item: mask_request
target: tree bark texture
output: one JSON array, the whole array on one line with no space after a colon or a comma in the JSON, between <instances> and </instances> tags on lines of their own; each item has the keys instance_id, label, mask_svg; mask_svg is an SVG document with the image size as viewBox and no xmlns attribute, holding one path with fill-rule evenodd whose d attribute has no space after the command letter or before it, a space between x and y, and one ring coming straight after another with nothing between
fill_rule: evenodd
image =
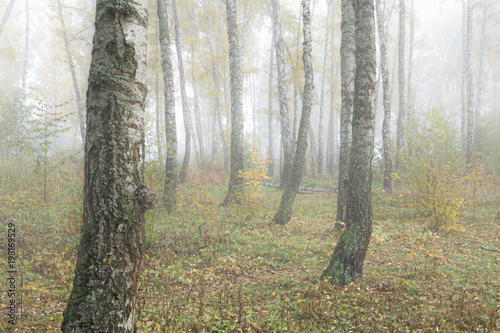
<instances>
[{"instance_id":1,"label":"tree bark texture","mask_svg":"<svg viewBox=\"0 0 500 333\"><path fill-rule=\"evenodd\" d=\"M292 219L294 201L297 194L302 177L307 147L307 140L308 128L310 124L310 118L312 106L312 94L314 82L313 77L313 70L311 58L312 47L311 28L310 0L302 0L301 2L303 17L303 33L304 37L303 50L303 57L305 81L303 96L302 113L299 127L297 144L292 173L283 193L279 209L272 220L279 224L284 224Z\"/></svg>"},{"instance_id":2,"label":"tree bark texture","mask_svg":"<svg viewBox=\"0 0 500 333\"><path fill-rule=\"evenodd\" d=\"M352 149L350 157L349 184L347 198L348 202L347 207L346 226L335 248L330 264L322 274L322 278L329 278L333 283L344 285L362 276L364 260L367 252L372 230L372 214L371 195L372 165L374 142L374 115L373 110L376 68L375 24L374 19L374 2L370 0L355 0L354 4L356 16L356 67L354 100Z\"/></svg>"},{"instance_id":3,"label":"tree bark texture","mask_svg":"<svg viewBox=\"0 0 500 333\"><path fill-rule=\"evenodd\" d=\"M173 68L171 60L170 41L168 22L168 11L166 2L162 0L157 0L157 7L159 27L159 40L161 51L161 61L163 74L165 109L165 120L166 140L167 150L165 166L165 178L163 204L169 212L176 208L177 196L177 137L175 107L175 98L173 76Z\"/></svg>"},{"instance_id":4,"label":"tree bark texture","mask_svg":"<svg viewBox=\"0 0 500 333\"><path fill-rule=\"evenodd\" d=\"M406 117L406 92L405 69L405 0L399 0L399 29L398 52L398 72L399 94L399 111L397 120L396 149L397 150L395 168L397 172L400 172L404 149L405 138L404 133Z\"/></svg>"},{"instance_id":5,"label":"tree bark texture","mask_svg":"<svg viewBox=\"0 0 500 333\"><path fill-rule=\"evenodd\" d=\"M348 179L349 161L351 142L351 135L353 103L355 68L355 17L353 4L353 0L342 0L341 5L341 98L340 135L339 169L338 182L337 220L341 221L343 213L343 189L342 184Z\"/></svg>"},{"instance_id":6,"label":"tree bark texture","mask_svg":"<svg viewBox=\"0 0 500 333\"><path fill-rule=\"evenodd\" d=\"M328 33L330 28L329 23L330 20L331 6L332 8L331 1L329 1L327 6L327 15L326 22L327 22L324 36L325 36L324 48L323 63L323 68L321 81L319 117L318 140L318 148L317 171L319 175L323 175L324 149L324 143L323 139L324 129L324 112L325 86L327 67L327 61L329 37Z\"/></svg>"},{"instance_id":7,"label":"tree bark texture","mask_svg":"<svg viewBox=\"0 0 500 333\"><path fill-rule=\"evenodd\" d=\"M188 169L190 164L191 146L191 127L192 129L191 118L187 98L186 89L184 65L180 40L180 33L178 17L176 7L176 0L171 0L174 25L175 42L180 80L181 94L181 100L183 115L185 134L185 149L184 156L179 174L179 182L184 183L186 179Z\"/></svg>"},{"instance_id":8,"label":"tree bark texture","mask_svg":"<svg viewBox=\"0 0 500 333\"><path fill-rule=\"evenodd\" d=\"M276 62L278 77L278 87L280 111L281 135L281 139L283 150L283 169L281 177L280 187L285 188L292 171L293 159L291 145L291 133L289 116L288 111L287 93L286 70L285 65L284 42L282 37L280 9L279 8L278 0L272 0L273 12L273 33L274 39L273 43L275 48L276 58Z\"/></svg>"},{"instance_id":9,"label":"tree bark texture","mask_svg":"<svg viewBox=\"0 0 500 333\"><path fill-rule=\"evenodd\" d=\"M470 170L474 153L474 108L472 79L472 64L473 30L473 0L467 0L467 12L466 23L467 29L466 52L466 76L467 98L467 136L466 149L467 147L466 156L466 164L469 170Z\"/></svg>"},{"instance_id":10,"label":"tree bark texture","mask_svg":"<svg viewBox=\"0 0 500 333\"><path fill-rule=\"evenodd\" d=\"M227 24L229 47L230 81L231 93L231 151L230 174L230 181L228 191L224 200L220 205L227 205L233 203L239 203L241 199L241 193L243 185L243 178L238 176L243 169L243 119L242 96L242 75L241 71L238 38L236 6L235 0L226 0Z\"/></svg>"},{"instance_id":11,"label":"tree bark texture","mask_svg":"<svg viewBox=\"0 0 500 333\"><path fill-rule=\"evenodd\" d=\"M390 105L390 93L388 67L387 47L388 39L388 23L384 10L385 6L382 6L382 0L377 0L377 4L376 8L379 34L380 56L380 70L382 78L383 90L383 101L384 115L382 127L383 152L384 160L384 189L387 195L392 194L392 183L391 179L392 167L392 158L390 136L391 110Z\"/></svg>"},{"instance_id":12,"label":"tree bark texture","mask_svg":"<svg viewBox=\"0 0 500 333\"><path fill-rule=\"evenodd\" d=\"M85 173L83 219L73 289L64 313L61 328L63 332L136 332L136 317L139 279L143 254L145 211L156 204L156 196L143 184L145 151L144 144L144 113L146 92L146 54L147 1L101 1L97 3L94 40L87 96L87 127L85 151Z\"/></svg>"},{"instance_id":13,"label":"tree bark texture","mask_svg":"<svg viewBox=\"0 0 500 333\"><path fill-rule=\"evenodd\" d=\"M56 0L57 2L60 21L64 41L67 60L71 72L74 94L75 98L75 102L77 106L77 112L81 138L83 147L85 144L85 133L86 129L85 116L84 111L82 105L82 100L81 98L73 60L67 35L65 24L64 17L62 13L62 9L60 0Z\"/></svg>"}]
</instances>

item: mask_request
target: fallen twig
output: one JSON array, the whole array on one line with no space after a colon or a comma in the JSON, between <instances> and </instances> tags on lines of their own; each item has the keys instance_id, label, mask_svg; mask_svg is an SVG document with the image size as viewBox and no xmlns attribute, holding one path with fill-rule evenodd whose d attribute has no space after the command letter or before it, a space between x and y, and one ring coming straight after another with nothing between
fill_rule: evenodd
<instances>
[{"instance_id":1,"label":"fallen twig","mask_svg":"<svg viewBox=\"0 0 500 333\"><path fill-rule=\"evenodd\" d=\"M481 245L480 248L486 251L496 252L500 252L500 250L494 249L490 249L485 247Z\"/></svg>"}]
</instances>

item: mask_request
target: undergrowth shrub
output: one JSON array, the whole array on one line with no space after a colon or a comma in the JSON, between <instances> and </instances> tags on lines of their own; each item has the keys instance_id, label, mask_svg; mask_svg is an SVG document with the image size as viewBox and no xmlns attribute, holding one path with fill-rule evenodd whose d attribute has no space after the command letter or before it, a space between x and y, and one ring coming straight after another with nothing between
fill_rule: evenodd
<instances>
[{"instance_id":1,"label":"undergrowth shrub","mask_svg":"<svg viewBox=\"0 0 500 333\"><path fill-rule=\"evenodd\" d=\"M469 202L468 197L468 177L473 174L466 175L464 159L461 152L458 132L454 125L446 117L440 108L431 108L422 115L422 119L414 121L408 126L412 127L412 135L408 139L409 152L405 159L406 163L400 175L402 185L406 187L406 192L403 197L409 207L415 209L416 213L424 219L426 228L434 232L443 231L451 231L464 228L457 224L463 215L464 209Z\"/></svg>"}]
</instances>

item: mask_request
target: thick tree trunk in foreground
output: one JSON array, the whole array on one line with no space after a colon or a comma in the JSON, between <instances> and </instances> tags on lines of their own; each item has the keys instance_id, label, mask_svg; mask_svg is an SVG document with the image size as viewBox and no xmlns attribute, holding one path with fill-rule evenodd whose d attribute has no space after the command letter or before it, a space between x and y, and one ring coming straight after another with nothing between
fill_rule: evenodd
<instances>
[{"instance_id":1,"label":"thick tree trunk in foreground","mask_svg":"<svg viewBox=\"0 0 500 333\"><path fill-rule=\"evenodd\" d=\"M87 129L85 151L85 174L83 220L73 289L64 313L61 328L63 332L136 332L135 324L144 239L145 211L156 204L156 197L144 186L144 113L146 89L146 53L147 1L132 2L114 1L111 6L108 1L99 1L97 5L95 31L87 97Z\"/></svg>"},{"instance_id":2,"label":"thick tree trunk in foreground","mask_svg":"<svg viewBox=\"0 0 500 333\"><path fill-rule=\"evenodd\" d=\"M384 117L382 127L383 150L384 162L384 189L389 196L392 192L392 183L391 179L392 167L392 158L390 138L391 108L390 110L390 93L388 69L387 44L388 42L388 24L384 10L381 0L377 0L377 6L376 6L379 34L380 56L380 68L383 86L383 97Z\"/></svg>"},{"instance_id":3,"label":"thick tree trunk in foreground","mask_svg":"<svg viewBox=\"0 0 500 333\"><path fill-rule=\"evenodd\" d=\"M187 170L190 164L191 146L191 129L192 127L190 114L187 100L184 65L180 40L180 34L178 17L176 7L176 0L172 0L172 11L174 23L175 41L180 80L181 92L181 99L185 133L185 151L179 174L179 180L181 183L185 182L187 174Z\"/></svg>"},{"instance_id":4,"label":"thick tree trunk in foreground","mask_svg":"<svg viewBox=\"0 0 500 333\"><path fill-rule=\"evenodd\" d=\"M303 46L303 57L305 81L302 111L298 134L297 148L294 159L293 170L288 182L283 193L280 206L276 214L272 220L279 224L284 224L290 220L292 216L294 201L302 178L307 146L307 137L312 105L313 77L313 70L311 58L312 45L311 36L311 27L310 4L310 0L302 0L303 24L304 43Z\"/></svg>"},{"instance_id":5,"label":"thick tree trunk in foreground","mask_svg":"<svg viewBox=\"0 0 500 333\"><path fill-rule=\"evenodd\" d=\"M353 0L342 0L341 7L342 11L341 26L341 97L342 101L340 123L340 145L337 206L337 220L341 221L343 218L344 203L343 196L343 183L348 180L349 161L351 142L351 125L353 105L354 80L355 72L355 17L354 13Z\"/></svg>"},{"instance_id":6,"label":"thick tree trunk in foreground","mask_svg":"<svg viewBox=\"0 0 500 333\"><path fill-rule=\"evenodd\" d=\"M405 142L404 132L406 117L406 99L405 62L405 0L399 0L400 5L399 20L399 31L398 54L398 66L399 100L399 110L397 122L396 145L396 152L397 150L395 168L397 172L400 172L404 149L404 140Z\"/></svg>"},{"instance_id":7,"label":"thick tree trunk in foreground","mask_svg":"<svg viewBox=\"0 0 500 333\"><path fill-rule=\"evenodd\" d=\"M466 49L466 76L467 98L467 129L466 146L467 150L466 157L466 164L469 170L470 170L474 153L474 110L472 78L472 63L473 23L473 0L467 0L467 13L466 24L467 28Z\"/></svg>"},{"instance_id":8,"label":"thick tree trunk in foreground","mask_svg":"<svg viewBox=\"0 0 500 333\"><path fill-rule=\"evenodd\" d=\"M177 136L176 127L175 104L175 98L173 78L173 69L171 60L170 43L170 39L168 27L168 13L166 1L158 0L157 5L158 11L159 33L161 52L161 61L163 74L165 105L165 118L167 151L165 167L165 179L163 203L169 212L176 208L177 188Z\"/></svg>"},{"instance_id":9,"label":"thick tree trunk in foreground","mask_svg":"<svg viewBox=\"0 0 500 333\"><path fill-rule=\"evenodd\" d=\"M355 166L349 170L349 181L346 227L339 239L328 267L322 274L322 278L329 279L334 283L344 285L362 276L364 260L367 252L372 230L372 214L371 195L372 165L374 141L374 117L373 108L375 84L376 62L374 10L374 2L370 0L355 0L356 26L356 68L354 102L353 123L353 136L351 152L350 165Z\"/></svg>"},{"instance_id":10,"label":"thick tree trunk in foreground","mask_svg":"<svg viewBox=\"0 0 500 333\"><path fill-rule=\"evenodd\" d=\"M280 187L285 188L292 171L293 159L291 145L291 135L290 122L288 113L287 90L284 45L281 29L281 18L278 0L272 0L273 12L273 33L274 39L273 43L276 51L276 61L278 77L278 86L280 110L281 134L281 139L283 151L283 168L281 178Z\"/></svg>"},{"instance_id":11,"label":"thick tree trunk in foreground","mask_svg":"<svg viewBox=\"0 0 500 333\"><path fill-rule=\"evenodd\" d=\"M242 97L242 82L238 39L237 20L236 7L235 0L226 0L227 26L229 45L230 84L231 90L231 151L230 174L230 181L228 191L224 200L220 205L227 205L233 203L239 203L243 184L243 178L239 177L239 173L243 170L243 120Z\"/></svg>"},{"instance_id":12,"label":"thick tree trunk in foreground","mask_svg":"<svg viewBox=\"0 0 500 333\"><path fill-rule=\"evenodd\" d=\"M76 75L75 68L66 31L64 19L61 6L60 0L57 0L58 9L59 15L62 31L64 41L67 60L70 70L72 78L73 87L75 98L75 102L77 106L77 112L79 124L81 140L82 140L82 145L85 146L85 130L86 132L85 116L83 108L77 79Z\"/></svg>"}]
</instances>

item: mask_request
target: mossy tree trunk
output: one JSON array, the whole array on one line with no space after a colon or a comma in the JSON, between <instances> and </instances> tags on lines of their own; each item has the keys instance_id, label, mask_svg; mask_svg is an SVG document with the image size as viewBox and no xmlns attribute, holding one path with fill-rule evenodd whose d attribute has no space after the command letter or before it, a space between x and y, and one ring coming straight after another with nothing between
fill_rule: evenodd
<instances>
[{"instance_id":1,"label":"mossy tree trunk","mask_svg":"<svg viewBox=\"0 0 500 333\"><path fill-rule=\"evenodd\" d=\"M242 80L238 36L236 6L235 0L226 0L227 24L229 47L230 80L231 102L231 145L230 154L231 158L230 165L230 181L228 191L224 200L220 205L227 205L233 203L239 203L241 199L241 194L243 183L243 178L239 177L239 173L243 170L243 119L242 96Z\"/></svg>"},{"instance_id":2,"label":"mossy tree trunk","mask_svg":"<svg viewBox=\"0 0 500 333\"><path fill-rule=\"evenodd\" d=\"M330 264L322 274L322 278L330 278L333 283L344 285L362 276L364 259L369 245L372 229L371 183L372 179L372 165L374 141L374 97L376 64L374 6L373 0L354 0L356 32L356 67L354 101L352 151L351 149L350 166L356 166L349 169L349 182L346 226L335 248Z\"/></svg>"},{"instance_id":3,"label":"mossy tree trunk","mask_svg":"<svg viewBox=\"0 0 500 333\"><path fill-rule=\"evenodd\" d=\"M353 103L355 64L355 29L353 0L342 0L341 5L341 98L340 135L339 167L338 182L337 219L341 221L343 218L344 204L343 183L348 180L349 161L351 142L351 126Z\"/></svg>"},{"instance_id":4,"label":"mossy tree trunk","mask_svg":"<svg viewBox=\"0 0 500 333\"><path fill-rule=\"evenodd\" d=\"M311 36L311 25L310 4L310 0L302 0L301 4L303 16L303 32L304 36L303 51L303 57L305 80L302 111L298 133L297 147L294 159L292 173L283 193L280 206L276 214L272 220L279 224L284 224L291 219L293 210L294 200L298 191L304 170L304 164L306 155L308 130L310 125L310 118L312 105L313 77L313 70L311 58L312 45Z\"/></svg>"},{"instance_id":5,"label":"mossy tree trunk","mask_svg":"<svg viewBox=\"0 0 500 333\"><path fill-rule=\"evenodd\" d=\"M87 127L85 151L85 173L83 219L73 289L64 313L61 328L63 332L136 332L136 320L139 280L143 255L145 211L156 204L156 197L143 185L144 171L144 112L146 92L146 53L147 1L101 1L97 3L95 30L87 96Z\"/></svg>"},{"instance_id":6,"label":"mossy tree trunk","mask_svg":"<svg viewBox=\"0 0 500 333\"><path fill-rule=\"evenodd\" d=\"M176 127L175 104L175 98L173 78L173 69L171 60L170 43L170 39L168 27L168 15L167 4L162 0L157 0L157 9L159 29L159 41L161 49L161 61L163 74L165 109L165 123L167 151L165 167L165 178L163 203L169 212L176 208L177 194L177 136Z\"/></svg>"}]
</instances>

